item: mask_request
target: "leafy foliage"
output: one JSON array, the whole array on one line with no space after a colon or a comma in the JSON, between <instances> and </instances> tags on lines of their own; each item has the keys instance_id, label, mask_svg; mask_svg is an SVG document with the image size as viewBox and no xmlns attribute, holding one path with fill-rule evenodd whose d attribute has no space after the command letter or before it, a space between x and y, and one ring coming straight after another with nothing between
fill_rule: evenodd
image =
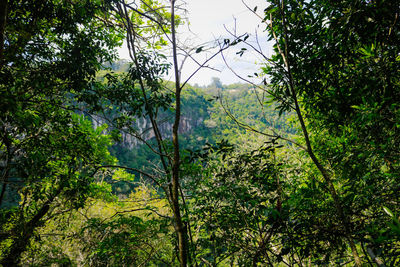
<instances>
[{"instance_id":1,"label":"leafy foliage","mask_svg":"<svg viewBox=\"0 0 400 267\"><path fill-rule=\"evenodd\" d=\"M361 265L398 266L400 253L399 192L400 163L399 22L400 6L394 1L333 1L323 0L301 1L268 1L263 20L269 39L275 41L274 53L254 76L261 78L264 85L233 84L224 86L217 77L206 89L186 84L183 88L162 79L171 70L166 51L168 35L174 33L171 21L181 25L182 19L165 8L163 1L65 1L18 1L6 2L5 40L0 55L0 157L1 173L0 212L0 264L7 266L21 265L160 266L178 266L187 257L190 266L282 266ZM111 62L116 59L113 49L122 43L122 28L127 34L132 62ZM249 34L232 41L224 39L224 45L246 44ZM248 48L240 47L239 56L244 56ZM203 53L206 46L199 46L194 53Z\"/></svg>"},{"instance_id":2,"label":"leafy foliage","mask_svg":"<svg viewBox=\"0 0 400 267\"><path fill-rule=\"evenodd\" d=\"M110 2L94 1L83 1L78 4L56 1L9 1L5 34L6 38L0 72L1 81L0 92L2 101L0 106L1 130L0 156L2 163L2 186L0 199L2 203L9 183L14 184L14 190L8 190L8 194L19 194L21 197L19 206L11 208L1 208L2 220L1 233L1 263L5 265L15 265L31 239L36 235L36 229L52 216L57 208L61 212L82 207L87 197L94 192L92 184L98 174L96 165L115 162L106 148L111 144L110 138L103 135L104 126L94 130L89 122L74 112L78 107L72 96L91 86L91 82L95 80L95 74L103 62L114 58L113 48L120 43L120 36L116 30L108 28L97 18L110 8Z\"/></svg>"},{"instance_id":3,"label":"leafy foliage","mask_svg":"<svg viewBox=\"0 0 400 267\"><path fill-rule=\"evenodd\" d=\"M345 212L351 219L351 232L366 254L364 246L371 247L377 251L382 251L380 255L387 264L396 264L397 246L393 243L395 236L381 235L381 231L388 222L383 212L383 206L388 205L392 208L398 203L398 188L399 166L393 163L394 158L398 158L399 135L397 126L398 116L399 77L398 72L398 36L399 28L396 18L400 7L394 3L383 1L287 1L283 4L278 1L270 1L271 5L266 10L266 20L272 18L269 30L270 39L276 39L275 54L272 58L273 63L264 69L265 73L271 76L273 94L281 97L281 109L287 110L295 104L293 93L287 89L295 86L296 93L303 108L311 140L318 155L333 174ZM283 72L281 66L290 66L290 74Z\"/></svg>"}]
</instances>

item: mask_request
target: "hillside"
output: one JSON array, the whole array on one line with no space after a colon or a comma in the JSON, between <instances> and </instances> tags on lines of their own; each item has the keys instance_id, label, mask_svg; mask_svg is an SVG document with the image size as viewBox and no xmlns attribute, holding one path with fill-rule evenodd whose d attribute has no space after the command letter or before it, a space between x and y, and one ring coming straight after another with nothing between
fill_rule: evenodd
<instances>
[{"instance_id":1,"label":"hillside","mask_svg":"<svg viewBox=\"0 0 400 267\"><path fill-rule=\"evenodd\" d=\"M182 96L182 110L181 125L179 131L181 135L181 149L192 151L201 151L205 145L213 145L223 140L229 140L229 143L236 146L243 151L258 147L260 143L268 139L259 136L256 132L271 132L272 129L284 135L292 134L296 132L292 125L287 121L289 117L285 115L280 116L273 106L266 104L267 99L262 99L262 92L249 85L241 84L222 85L218 89L213 83L205 87L186 86ZM133 135L123 131L118 142L111 147L111 152L122 165L134 168L144 168L160 164L159 159L148 146ZM142 139L150 144L155 145L154 134L149 118L137 118L132 126ZM173 113L168 111L159 112L159 128L162 136L166 139L170 138L173 122ZM119 182L112 185L115 191L126 195L134 186ZM99 119L93 123L95 127L107 121ZM244 123L256 131L245 127L238 123ZM136 172L139 178L141 176ZM236 123L234 118L238 120Z\"/></svg>"}]
</instances>

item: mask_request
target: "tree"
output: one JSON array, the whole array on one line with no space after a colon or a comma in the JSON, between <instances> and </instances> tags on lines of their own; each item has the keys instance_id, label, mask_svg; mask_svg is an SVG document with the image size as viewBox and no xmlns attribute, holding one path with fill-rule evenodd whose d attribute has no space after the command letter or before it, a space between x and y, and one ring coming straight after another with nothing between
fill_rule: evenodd
<instances>
[{"instance_id":1,"label":"tree","mask_svg":"<svg viewBox=\"0 0 400 267\"><path fill-rule=\"evenodd\" d=\"M211 85L214 86L216 87L214 88L223 89L223 87L222 83L220 79L216 77L214 77L213 76Z\"/></svg>"},{"instance_id":2,"label":"tree","mask_svg":"<svg viewBox=\"0 0 400 267\"><path fill-rule=\"evenodd\" d=\"M111 144L111 139L102 134L104 127L94 130L89 122L74 112L79 108L79 96L83 90L90 87L95 78L95 74L104 62L114 59L113 47L119 44L120 39L116 30L107 27L102 21L105 11L110 9L110 1L82 1L78 3L53 1L2 1L2 29L6 40L1 45L0 93L2 101L0 107L1 132L0 136L1 186L0 205L4 203L7 191L11 194L20 194L21 200L19 205L14 204L13 208L1 208L2 221L1 246L1 263L8 266L18 264L21 253L25 251L29 242L35 235L39 227L54 214L56 208L62 211L81 207L92 190L92 185L98 172L96 165L114 162L106 148ZM11 191L9 185L13 185L17 190Z\"/></svg>"},{"instance_id":3,"label":"tree","mask_svg":"<svg viewBox=\"0 0 400 267\"><path fill-rule=\"evenodd\" d=\"M395 264L398 248L390 240L396 240L394 232L395 226L384 213L385 207L398 203L397 188L398 167L393 160L399 154L393 149L398 143L397 119L398 109L398 67L398 22L399 6L391 2L381 1L269 1L269 5L260 17L268 32L269 38L275 42L273 56L267 57L258 46L241 39L266 60L261 72L265 75L263 82L267 87L259 86L277 103L279 112L295 112L302 137L292 141L273 131L262 133L267 136L287 141L306 153L313 164L307 171L311 174L303 180L307 185L292 197L299 199L309 199L311 195L326 203L332 203L333 210L328 207L321 209L323 205L307 203L323 213L305 213L303 202L292 202L297 210L296 219L302 218L308 227L315 228L316 223L309 216L319 216L327 218L332 226L330 232L317 226L317 233L332 245L331 251L341 254L340 250L350 248L356 265L361 266L363 260L383 263L373 251L386 251L380 255L387 264ZM237 122L249 130L256 130L237 120ZM306 228L300 227L298 233L304 236ZM329 260L330 252L326 250L325 260ZM316 245L315 261L320 250ZM383 234L377 229L386 229ZM388 223L392 225L391 230L387 228ZM257 8L250 8L256 14ZM363 259L359 256L362 250Z\"/></svg>"},{"instance_id":4,"label":"tree","mask_svg":"<svg viewBox=\"0 0 400 267\"><path fill-rule=\"evenodd\" d=\"M352 249L356 265L361 265L357 250L351 239L360 244L382 249L392 255L391 246L372 240L364 240L367 233L379 238L378 230L387 220L383 215L383 206L388 205L393 201L397 203L399 198L395 196L398 172L398 165L392 164L393 156L399 154L393 150L393 145L399 143L396 121L398 106L399 89L398 60L399 49L397 45L399 28L397 21L399 6L393 3L382 1L342 1L338 2L322 1L301 2L295 1L271 1L271 6L267 9L266 19L272 18L270 26L270 38L276 39L276 55L272 60L274 65L266 72L271 75L274 93L283 96L285 90L289 89L288 102L294 105L307 140L306 125L301 122L301 109L297 108L296 102L301 104L305 110L304 116L309 124L308 128L310 132L323 132L324 135L314 135L310 137L310 144L314 142L315 157L320 158L319 163L312 159L325 178L324 170L330 173L332 184L330 191L333 198L335 189L337 197L336 204L339 215L344 224L347 238ZM394 260L391 255L381 255L387 260ZM375 213L366 220L364 214ZM285 66L286 72L282 71L281 66ZM312 151L307 143L308 153ZM385 192L379 190L383 185ZM376 132L370 129L381 129ZM386 194L392 196L387 199Z\"/></svg>"},{"instance_id":5,"label":"tree","mask_svg":"<svg viewBox=\"0 0 400 267\"><path fill-rule=\"evenodd\" d=\"M248 152L237 152L227 141L222 141L213 146L208 146L206 151L197 155L203 167L201 178L193 189L194 195L193 211L195 218L195 229L199 234L197 243L199 259L213 266L224 264L247 266L255 266L259 263L277 264L282 261L282 256L288 254L287 248L288 244L287 236L276 234L285 232L285 222L287 214L283 210L281 204L286 202L281 189L286 179L281 179L285 174L283 165L276 160L276 142L265 142L262 146Z\"/></svg>"},{"instance_id":6,"label":"tree","mask_svg":"<svg viewBox=\"0 0 400 267\"><path fill-rule=\"evenodd\" d=\"M181 165L183 158L181 154L182 146L180 142L180 127L182 119L182 92L190 79L223 49L226 49L229 45L225 46L203 62L197 61L198 67L185 81L181 75L183 64L187 58L193 59L193 54L201 52L201 48L187 50L179 41L177 37L177 29L181 22L181 17L176 13L179 8L175 0L160 2L145 1L141 0L134 3L119 1L115 8L117 14L115 21L124 27L126 34L126 39L132 63L127 75L116 77L112 75L107 76L108 84L103 91L95 92L90 96L95 95L100 98L104 96L106 100L118 104L120 108L118 118L113 119L117 128L128 132L147 145L152 152L159 158L160 167L157 171L149 170L139 172L161 189L168 201L173 213L171 224L175 227L178 258L181 266L185 266L192 261L194 251L190 249L191 236L189 215L182 184L183 172ZM131 127L133 121L138 118L144 118L149 119L154 137L154 143L145 141L140 134ZM172 128L167 134L162 135L160 130L161 120L158 116L160 110L169 110L172 114ZM169 89L160 77L167 72L172 65L174 81ZM166 63L166 57L162 53L166 48L172 55L172 64ZM106 87L118 88L120 95L114 93ZM92 102L98 102L96 97L92 97ZM111 92L108 96L104 91Z\"/></svg>"}]
</instances>

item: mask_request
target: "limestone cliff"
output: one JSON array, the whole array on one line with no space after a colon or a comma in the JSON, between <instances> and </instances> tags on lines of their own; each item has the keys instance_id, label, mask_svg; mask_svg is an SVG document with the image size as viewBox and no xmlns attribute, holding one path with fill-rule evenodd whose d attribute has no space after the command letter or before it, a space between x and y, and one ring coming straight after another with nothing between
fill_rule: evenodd
<instances>
[{"instance_id":1,"label":"limestone cliff","mask_svg":"<svg viewBox=\"0 0 400 267\"><path fill-rule=\"evenodd\" d=\"M120 131L121 137L120 143L123 147L131 149L142 143L139 139L142 139L146 141L151 139L155 136L150 119L141 117L136 119L131 128L136 131L132 135L132 131L128 131L127 129L123 129ZM191 134L195 129L201 127L205 127L204 122L208 116L207 110L200 110L195 110L182 115L180 121L179 133L183 135L187 134ZM157 119L158 126L160 131L163 138L170 138L172 135L172 130L174 117L171 115L164 115ZM92 118L93 126L96 128L105 123L107 123L106 120L99 116L94 115Z\"/></svg>"}]
</instances>

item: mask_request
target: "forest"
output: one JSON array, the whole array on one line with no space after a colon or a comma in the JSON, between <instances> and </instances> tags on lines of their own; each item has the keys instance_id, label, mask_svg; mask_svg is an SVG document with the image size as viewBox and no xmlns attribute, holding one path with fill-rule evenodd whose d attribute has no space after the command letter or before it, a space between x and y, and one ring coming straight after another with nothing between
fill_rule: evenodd
<instances>
[{"instance_id":1,"label":"forest","mask_svg":"<svg viewBox=\"0 0 400 267\"><path fill-rule=\"evenodd\" d=\"M0 9L0 266L255 266L400 266L400 2L390 0L267 0L257 6L250 0L243 0L243 6L259 20L260 35L228 29L226 36L205 43L188 45L182 38L183 27L190 25L184 0L1 0ZM241 82L224 84L216 73L207 86L194 85L191 79L204 69L214 69L213 59L223 58L228 69L234 64L225 55L229 52L242 59L254 54L260 59L254 63L250 73L231 70ZM125 45L130 59L121 59L117 51ZM188 76L186 70L188 60L197 66ZM271 43L271 51L264 50Z\"/></svg>"}]
</instances>

